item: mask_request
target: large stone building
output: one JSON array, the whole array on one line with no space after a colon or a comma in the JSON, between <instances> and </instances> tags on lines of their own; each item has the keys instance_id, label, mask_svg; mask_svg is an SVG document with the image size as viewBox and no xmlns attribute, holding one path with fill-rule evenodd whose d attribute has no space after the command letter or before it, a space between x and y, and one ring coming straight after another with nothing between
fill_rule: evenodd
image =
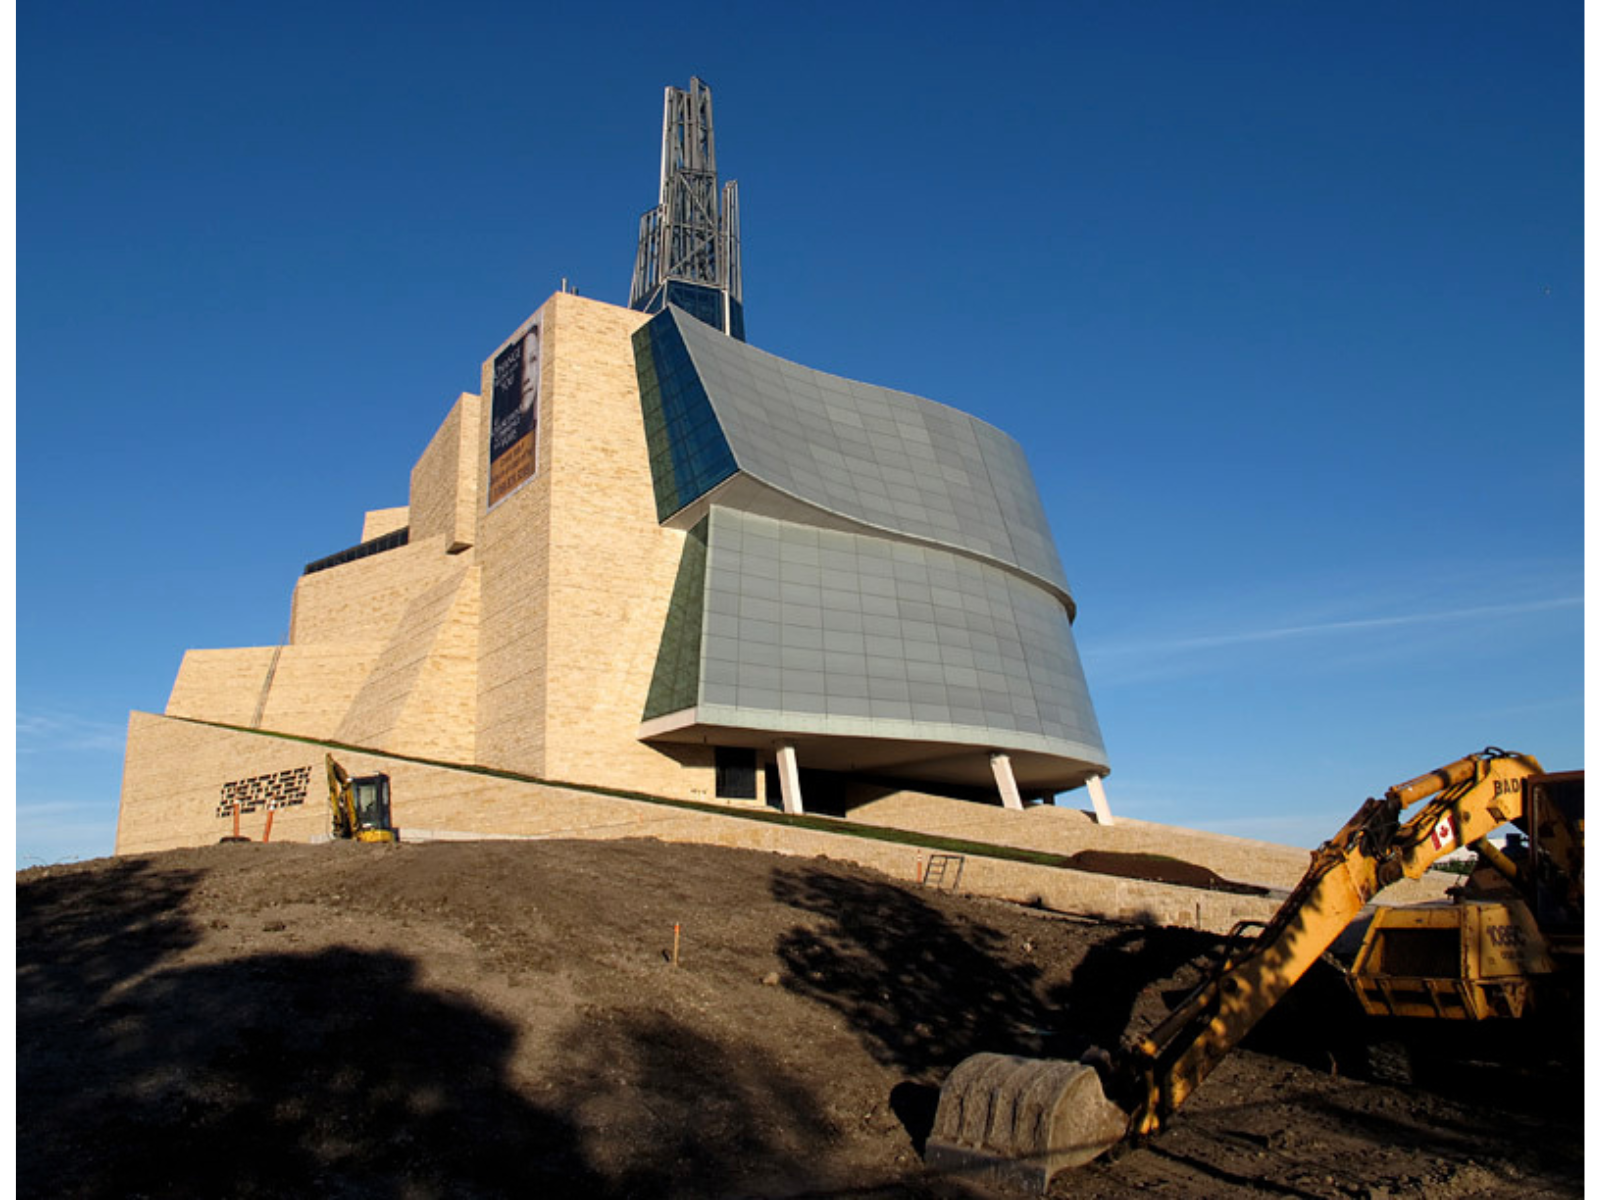
<instances>
[{"instance_id":1,"label":"large stone building","mask_svg":"<svg viewBox=\"0 0 1600 1200\"><path fill-rule=\"evenodd\" d=\"M289 636L283 646L187 652L163 715L135 714L130 725L118 851L214 841L236 811L303 805L318 758L307 752L279 767L264 750L230 752L241 730L655 796L846 813L859 795L918 789L1020 808L1025 800L1099 782L1108 765L1070 630L1075 606L1021 446L996 428L936 402L797 366L743 343L733 218L705 234L721 256L697 278L646 246L669 243L660 218L646 214L634 293L637 311L558 292L483 361L481 394L460 396L411 472L408 506L367 512L359 545L310 564L294 588ZM697 117L668 91L667 146ZM311 804L277 836L308 836L324 823ZM514 803L473 826L518 833ZM662 213L677 177L664 151ZM407 798L396 792L396 820L407 824Z\"/></svg>"}]
</instances>

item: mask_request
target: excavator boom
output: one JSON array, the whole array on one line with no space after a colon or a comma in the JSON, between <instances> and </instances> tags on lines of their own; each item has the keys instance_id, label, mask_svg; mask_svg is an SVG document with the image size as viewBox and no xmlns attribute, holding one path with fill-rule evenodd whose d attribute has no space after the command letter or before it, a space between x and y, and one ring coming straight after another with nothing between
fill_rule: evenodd
<instances>
[{"instance_id":1,"label":"excavator boom","mask_svg":"<svg viewBox=\"0 0 1600 1200\"><path fill-rule=\"evenodd\" d=\"M1283 997L1381 890L1403 878L1419 878L1438 858L1462 846L1486 847L1489 833L1524 816L1523 782L1543 773L1534 758L1491 748L1389 789L1381 799L1369 799L1333 838L1314 851L1307 873L1270 921L1251 939L1245 926L1236 928L1218 967L1157 1028L1119 1059L1098 1051L1073 1064L982 1054L959 1065L944 1086L926 1154L930 1165L982 1170L1045 1188L1056 1171L1086 1162L1122 1140L1155 1135L1214 1068ZM1567 889L1581 894L1581 832L1579 828L1578 877Z\"/></svg>"},{"instance_id":2,"label":"excavator boom","mask_svg":"<svg viewBox=\"0 0 1600 1200\"><path fill-rule=\"evenodd\" d=\"M1143 1137L1155 1133L1212 1070L1314 964L1377 893L1402 878L1418 879L1437 859L1465 844L1483 841L1495 828L1522 817L1522 781L1543 771L1533 758L1489 749L1390 789L1382 799L1368 800L1336 836L1316 850L1306 875L1260 934L1240 951L1227 957L1218 971L1139 1044L1131 1069L1141 1080L1130 1132ZM1405 809L1425 800L1424 807L1403 821Z\"/></svg>"}]
</instances>

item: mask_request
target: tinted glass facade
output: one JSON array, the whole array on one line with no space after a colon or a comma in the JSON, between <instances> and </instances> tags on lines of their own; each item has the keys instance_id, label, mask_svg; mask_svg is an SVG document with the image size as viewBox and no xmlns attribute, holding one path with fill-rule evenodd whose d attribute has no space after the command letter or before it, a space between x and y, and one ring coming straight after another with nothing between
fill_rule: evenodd
<instances>
[{"instance_id":1,"label":"tinted glass facade","mask_svg":"<svg viewBox=\"0 0 1600 1200\"><path fill-rule=\"evenodd\" d=\"M635 341L659 518L703 514L689 537L645 720L692 711L698 726L967 745L977 750L1031 751L1104 774L1107 757L1071 632L1072 597L1022 448L1000 430L933 401L816 372L743 345L669 309L640 330ZM785 497L781 514L736 506L768 489ZM763 485L756 494L724 489L698 505L717 484L737 475Z\"/></svg>"},{"instance_id":2,"label":"tinted glass facade","mask_svg":"<svg viewBox=\"0 0 1600 1200\"><path fill-rule=\"evenodd\" d=\"M647 699L644 719L649 720L693 706L698 702L704 608L708 521L703 521L687 534Z\"/></svg>"},{"instance_id":3,"label":"tinted glass facade","mask_svg":"<svg viewBox=\"0 0 1600 1200\"><path fill-rule=\"evenodd\" d=\"M658 287L639 307L640 311L652 314L659 313L669 306L675 306L704 323L741 341L745 338L742 302L727 295L718 288L676 280L670 280ZM727 307L728 327L724 329L724 303Z\"/></svg>"},{"instance_id":4,"label":"tinted glass facade","mask_svg":"<svg viewBox=\"0 0 1600 1200\"><path fill-rule=\"evenodd\" d=\"M1025 454L1018 443L998 429L957 410L920 397L811 370L720 335L698 322L678 319L670 310L646 327L650 344L681 348L697 386L696 399L710 406L738 470L788 495L828 512L888 532L932 541L1016 567L1067 594L1069 588ZM678 489L683 505L696 497Z\"/></svg>"},{"instance_id":5,"label":"tinted glass facade","mask_svg":"<svg viewBox=\"0 0 1600 1200\"><path fill-rule=\"evenodd\" d=\"M682 341L677 323L658 319L640 329L633 340L640 385L641 401L658 515L663 521L738 470L731 449Z\"/></svg>"},{"instance_id":6,"label":"tinted glass facade","mask_svg":"<svg viewBox=\"0 0 1600 1200\"><path fill-rule=\"evenodd\" d=\"M1103 744L1064 607L1050 592L997 567L934 548L791 523L716 506L689 545L684 566L703 563L703 584L679 584L668 626L695 625L696 663L680 651L661 655L657 677L675 681L652 691L651 717L695 705L702 723L847 736L923 739L1030 750L1103 763Z\"/></svg>"}]
</instances>

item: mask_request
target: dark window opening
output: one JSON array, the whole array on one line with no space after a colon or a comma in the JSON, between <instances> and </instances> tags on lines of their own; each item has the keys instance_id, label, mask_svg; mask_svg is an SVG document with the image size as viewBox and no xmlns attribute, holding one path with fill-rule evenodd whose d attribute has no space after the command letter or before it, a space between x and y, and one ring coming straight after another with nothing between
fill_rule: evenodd
<instances>
[{"instance_id":1,"label":"dark window opening","mask_svg":"<svg viewBox=\"0 0 1600 1200\"><path fill-rule=\"evenodd\" d=\"M736 799L753 800L757 798L756 774L756 752L752 749L719 747L715 749L716 796L721 799Z\"/></svg>"},{"instance_id":2,"label":"dark window opening","mask_svg":"<svg viewBox=\"0 0 1600 1200\"><path fill-rule=\"evenodd\" d=\"M849 812L846 798L849 776L845 773L816 769L800 768L799 779L802 807L807 814L846 817Z\"/></svg>"},{"instance_id":3,"label":"dark window opening","mask_svg":"<svg viewBox=\"0 0 1600 1200\"><path fill-rule=\"evenodd\" d=\"M307 564L301 574L308 575L366 557L409 545L409 526L361 543L353 547Z\"/></svg>"}]
</instances>

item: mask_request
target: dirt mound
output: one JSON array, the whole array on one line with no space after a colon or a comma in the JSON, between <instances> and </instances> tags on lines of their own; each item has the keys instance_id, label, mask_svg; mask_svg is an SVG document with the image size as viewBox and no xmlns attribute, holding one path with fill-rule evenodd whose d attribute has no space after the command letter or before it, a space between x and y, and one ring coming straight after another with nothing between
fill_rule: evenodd
<instances>
[{"instance_id":1,"label":"dirt mound","mask_svg":"<svg viewBox=\"0 0 1600 1200\"><path fill-rule=\"evenodd\" d=\"M1064 864L1072 869L1243 895L1267 895L1268 889L1259 886L1229 881L1208 868L1163 855L1093 850L1085 850L1070 855Z\"/></svg>"},{"instance_id":2,"label":"dirt mound","mask_svg":"<svg viewBox=\"0 0 1600 1200\"><path fill-rule=\"evenodd\" d=\"M1193 932L1094 923L920 889L841 863L653 842L231 846L31 870L18 874L18 1185L22 1196L450 1197L547 1196L979 1196L968 1181L924 1173L920 1153L939 1083L955 1062L980 1049L1066 1057L1146 1031L1198 976L1215 940ZM1581 1194L1581 1107L1560 1071L1455 1075L1437 1090L1359 1082L1327 1034L1336 1023L1283 1012L1254 1049L1230 1057L1158 1142L1057 1180L1055 1194L1105 1198L1151 1188L1176 1196L1504 1196Z\"/></svg>"}]
</instances>

